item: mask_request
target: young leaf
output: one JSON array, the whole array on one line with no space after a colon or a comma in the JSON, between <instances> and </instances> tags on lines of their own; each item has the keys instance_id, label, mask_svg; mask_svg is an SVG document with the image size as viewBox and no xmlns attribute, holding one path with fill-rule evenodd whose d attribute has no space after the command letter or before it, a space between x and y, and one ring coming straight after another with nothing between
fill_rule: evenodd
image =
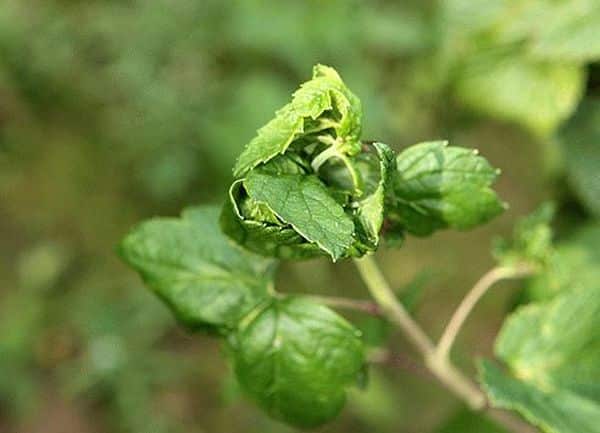
<instances>
[{"instance_id":1,"label":"young leaf","mask_svg":"<svg viewBox=\"0 0 600 433\"><path fill-rule=\"evenodd\" d=\"M259 130L257 135L246 147L238 159L234 168L234 177L239 178L260 164L266 163L279 154L283 154L293 143L312 133L330 130L334 130L341 153L354 154L360 150L359 136L360 138L362 110L359 99L350 92L334 69L323 65L318 65L314 67L312 80L305 83L294 93L293 100L276 113L276 117Z\"/></svg>"},{"instance_id":2,"label":"young leaf","mask_svg":"<svg viewBox=\"0 0 600 433\"><path fill-rule=\"evenodd\" d=\"M510 373L502 373L500 369L490 362L482 363L482 380L493 406L516 410L533 423L540 426L548 433L598 433L600 424L600 388L598 380L600 376L600 287L593 286L585 290L571 291L546 304L531 305L520 309L507 320L496 342L495 354L509 366Z\"/></svg>"},{"instance_id":3,"label":"young leaf","mask_svg":"<svg viewBox=\"0 0 600 433\"><path fill-rule=\"evenodd\" d=\"M539 207L536 211L520 220L515 227L512 239L510 240L499 239L495 241L494 255L503 264L508 265L522 262L544 266L548 263L554 251L552 244L553 232L550 225L555 213L555 206L551 203L545 203Z\"/></svg>"},{"instance_id":4,"label":"young leaf","mask_svg":"<svg viewBox=\"0 0 600 433\"><path fill-rule=\"evenodd\" d=\"M533 277L526 286L526 292L527 300L532 301L548 300L559 294L572 290L582 289L596 285L600 279L600 239L600 224L589 224L582 227L566 239L557 244L553 249L540 273Z\"/></svg>"},{"instance_id":5,"label":"young leaf","mask_svg":"<svg viewBox=\"0 0 600 433\"><path fill-rule=\"evenodd\" d=\"M450 228L465 230L486 222L503 211L504 205L490 187L499 172L473 150L459 147L447 147L447 141L424 142L410 147L397 156L397 169L393 187L394 191L387 217L395 230L401 228L417 236L426 236L439 229Z\"/></svg>"},{"instance_id":6,"label":"young leaf","mask_svg":"<svg viewBox=\"0 0 600 433\"><path fill-rule=\"evenodd\" d=\"M358 229L358 237L361 239L367 250L374 251L378 247L380 240L380 234L383 224L386 205L386 198L391 194L393 177L395 170L395 153L386 145L382 143L374 143L373 146L376 152L377 156L376 160L379 167L379 176L377 176L373 191L368 194L363 198L357 200L353 207L356 208L355 215L355 222Z\"/></svg>"},{"instance_id":7,"label":"young leaf","mask_svg":"<svg viewBox=\"0 0 600 433\"><path fill-rule=\"evenodd\" d=\"M314 427L334 418L344 405L347 388L357 382L364 364L363 347L359 331L327 307L321 306L300 298L287 298L266 303L247 316L228 340L235 373L244 391L274 418L302 427Z\"/></svg>"},{"instance_id":8,"label":"young leaf","mask_svg":"<svg viewBox=\"0 0 600 433\"><path fill-rule=\"evenodd\" d=\"M214 331L224 331L237 325L238 320L268 296L268 287L272 282L275 261L253 255L238 248L222 235L217 224L218 209L212 205L186 209L180 218L158 218L141 223L128 234L120 245L120 254L127 263L139 272L146 284L170 307L181 322L193 328L202 328Z\"/></svg>"}]
</instances>

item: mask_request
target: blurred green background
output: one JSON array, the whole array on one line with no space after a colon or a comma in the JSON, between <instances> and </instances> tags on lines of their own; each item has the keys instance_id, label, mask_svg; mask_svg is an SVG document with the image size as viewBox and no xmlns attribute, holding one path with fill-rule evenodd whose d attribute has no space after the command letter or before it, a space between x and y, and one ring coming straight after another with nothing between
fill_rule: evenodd
<instances>
[{"instance_id":1,"label":"blurred green background","mask_svg":"<svg viewBox=\"0 0 600 433\"><path fill-rule=\"evenodd\" d=\"M89 433L235 432L281 433L293 430L269 419L241 397L215 340L185 332L115 255L115 245L135 222L154 215L176 215L185 205L221 201L236 154L319 62L334 66L363 102L366 122L365 139L377 138L399 149L422 140L448 138L453 144L476 148L504 173L496 187L511 209L490 224L468 233L443 233L426 240L411 239L399 250L381 251L377 256L400 295L411 295L414 313L435 338L462 295L491 264L490 239L510 232L515 221L549 197L558 203L557 232L560 241L600 216L600 63L600 3L595 0L376 1L56 0L3 0L0 4L0 432ZM353 392L344 414L319 432L482 433L496 430L472 415L434 382L401 368L372 369L368 390ZM469 373L474 373L473 356L489 355L503 316L513 307L521 286L504 284L482 301L459 340L455 358ZM325 260L283 265L280 290L363 297L367 296L351 264L333 266ZM390 344L400 353L415 357L403 339L376 321L355 318L371 342Z\"/></svg>"}]
</instances>

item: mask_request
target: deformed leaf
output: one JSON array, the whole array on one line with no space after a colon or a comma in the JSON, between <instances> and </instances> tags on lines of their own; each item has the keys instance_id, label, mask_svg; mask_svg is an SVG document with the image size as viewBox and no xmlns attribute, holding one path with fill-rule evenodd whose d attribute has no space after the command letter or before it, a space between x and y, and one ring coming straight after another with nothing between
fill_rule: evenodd
<instances>
[{"instance_id":1,"label":"deformed leaf","mask_svg":"<svg viewBox=\"0 0 600 433\"><path fill-rule=\"evenodd\" d=\"M249 199L243 187L243 180L238 180L231 185L229 197L223 208L220 219L220 226L224 233L240 245L249 250L265 256L277 257L281 259L304 259L326 255L318 245L307 240L294 230L292 226L285 224L277 218L274 223L272 219L254 219L240 209L239 204Z\"/></svg>"},{"instance_id":2,"label":"deformed leaf","mask_svg":"<svg viewBox=\"0 0 600 433\"><path fill-rule=\"evenodd\" d=\"M244 391L274 418L302 427L314 427L335 417L344 405L347 388L357 382L364 364L363 347L359 331L338 315L329 309L300 298L291 298L275 300L266 303L247 316L228 340L235 373Z\"/></svg>"},{"instance_id":3,"label":"deformed leaf","mask_svg":"<svg viewBox=\"0 0 600 433\"><path fill-rule=\"evenodd\" d=\"M191 327L222 331L236 326L239 319L267 297L274 269L274 261L260 257L244 251L230 242L220 231L218 224L218 209L212 205L186 209L180 218L156 218L140 224L129 233L120 245L120 254L127 263L139 272L145 282L173 311L179 320Z\"/></svg>"},{"instance_id":4,"label":"deformed leaf","mask_svg":"<svg viewBox=\"0 0 600 433\"><path fill-rule=\"evenodd\" d=\"M548 303L523 307L507 319L496 342L496 355L507 364L510 372L504 373L492 363L486 361L482 366L482 380L493 406L516 410L533 423L550 433L598 433L600 429L600 285L582 290L570 291Z\"/></svg>"},{"instance_id":5,"label":"deformed leaf","mask_svg":"<svg viewBox=\"0 0 600 433\"><path fill-rule=\"evenodd\" d=\"M359 99L348 89L334 69L323 65L316 65L313 71L313 78L304 84L294 93L292 101L277 112L275 118L259 130L257 135L246 147L238 159L234 168L234 177L240 177L260 164L266 163L279 154L283 154L295 140L298 140L311 133L333 129L336 136L341 140L339 144L344 150L350 154L358 152L360 148L359 140L360 136L362 111Z\"/></svg>"},{"instance_id":6,"label":"deformed leaf","mask_svg":"<svg viewBox=\"0 0 600 433\"><path fill-rule=\"evenodd\" d=\"M399 154L397 158L397 168L393 186L394 192L388 214L389 221L396 229L401 228L417 236L426 236L439 229L450 228L464 230L486 222L503 211L504 205L490 187L499 173L487 161L473 150L459 147L448 147L445 141L424 142L410 147Z\"/></svg>"},{"instance_id":7,"label":"deformed leaf","mask_svg":"<svg viewBox=\"0 0 600 433\"><path fill-rule=\"evenodd\" d=\"M360 237L368 250L374 250L378 247L380 239L380 234L383 224L386 206L386 198L391 194L393 177L395 170L395 153L386 145L382 143L373 143L377 156L376 160L379 170L375 185L367 192L366 197L358 199L353 207L355 207L355 220L359 237Z\"/></svg>"},{"instance_id":8,"label":"deformed leaf","mask_svg":"<svg viewBox=\"0 0 600 433\"><path fill-rule=\"evenodd\" d=\"M244 186L249 196L255 200L268 206L283 222L292 226L296 232L309 241L315 243L330 255L334 261L342 257L353 243L354 224L351 219L344 211L343 207L329 195L324 184L315 175L273 175L252 170L244 181Z\"/></svg>"},{"instance_id":9,"label":"deformed leaf","mask_svg":"<svg viewBox=\"0 0 600 433\"><path fill-rule=\"evenodd\" d=\"M333 160L325 162L317 177L311 167L296 152L290 151L248 172L245 177L234 182L221 217L221 226L224 232L242 246L263 255L289 259L301 259L328 255L335 261L341 258L360 256L377 248L387 202L386 198L391 192L391 181L395 166L394 152L381 142L365 146L362 152L344 162ZM357 194L346 164L350 164L358 174L365 189Z\"/></svg>"}]
</instances>

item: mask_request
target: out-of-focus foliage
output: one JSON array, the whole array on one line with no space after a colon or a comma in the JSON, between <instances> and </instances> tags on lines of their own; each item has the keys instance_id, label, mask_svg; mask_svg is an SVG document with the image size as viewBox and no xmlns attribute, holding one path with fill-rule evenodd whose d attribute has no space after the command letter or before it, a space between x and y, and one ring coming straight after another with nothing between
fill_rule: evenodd
<instances>
[{"instance_id":1,"label":"out-of-focus foliage","mask_svg":"<svg viewBox=\"0 0 600 433\"><path fill-rule=\"evenodd\" d=\"M580 109L566 125L561 132L562 150L565 156L565 162L568 180L585 207L596 216L600 218L600 99L590 99L581 105Z\"/></svg>"},{"instance_id":2,"label":"out-of-focus foliage","mask_svg":"<svg viewBox=\"0 0 600 433\"><path fill-rule=\"evenodd\" d=\"M435 433L507 433L507 431L482 416L473 415L473 413L467 409L462 409L445 422L443 424Z\"/></svg>"},{"instance_id":3,"label":"out-of-focus foliage","mask_svg":"<svg viewBox=\"0 0 600 433\"><path fill-rule=\"evenodd\" d=\"M528 282L526 289L527 300L541 301L550 299L564 291L587 288L597 285L600 281L600 250L598 246L600 242L600 226L596 223L579 228L570 236L557 244L556 249L550 254L543 271Z\"/></svg>"},{"instance_id":4,"label":"out-of-focus foliage","mask_svg":"<svg viewBox=\"0 0 600 433\"><path fill-rule=\"evenodd\" d=\"M103 0L75 1L5 0L0 3L0 366L0 431L114 432L187 431L270 433L290 432L229 396L225 369L215 345L207 340L193 341L176 328L166 311L114 257L114 246L136 221L152 215L176 215L182 206L222 196L228 186L235 156L305 77L310 66L319 62L335 66L364 104L364 137L378 136L399 150L401 146L436 137L462 138L457 143L491 151L490 160L505 171L498 188L512 207L492 228L509 233L513 220L553 193L545 178L542 154L552 145L538 135L547 134L574 109L579 95L598 96L598 68L587 73L585 63L597 61L598 2L533 0L471 2L402 1L327 1ZM459 241L415 242L416 250L390 253L386 270L398 287L427 266L444 270L428 287L414 312L428 329L437 329L463 291L489 263L485 252L491 233L484 228ZM370 389L368 403L355 404L329 431L433 432L455 405L443 391L402 371L385 370ZM365 295L352 272L331 272L324 263L310 263L311 269L288 267L290 290ZM557 204L565 245L573 228L563 215L575 213L578 224L595 212L571 170L568 176L577 195ZM589 143L585 160L593 170L597 147L581 125L562 136L562 145ZM483 348L495 329L474 317L475 330L468 341ZM592 243L572 250L585 264L591 256ZM499 323L502 296L495 292L494 323ZM521 133L513 125L522 125L539 133L535 138ZM379 409L379 425L365 406ZM587 203L585 212L573 206L574 199ZM402 340L384 333L385 338L401 346ZM484 115L473 119L471 111Z\"/></svg>"},{"instance_id":5,"label":"out-of-focus foliage","mask_svg":"<svg viewBox=\"0 0 600 433\"><path fill-rule=\"evenodd\" d=\"M600 290L596 280L595 285L556 297L552 302L523 307L506 321L496 342L495 354L508 365L511 371L505 374L491 362L485 361L481 368L482 380L493 406L517 410L528 420L549 433L596 433L600 422L600 393L597 380L600 374Z\"/></svg>"},{"instance_id":6,"label":"out-of-focus foliage","mask_svg":"<svg viewBox=\"0 0 600 433\"><path fill-rule=\"evenodd\" d=\"M519 263L524 263L533 266L539 266L543 269L548 263L554 253L553 240L553 232L551 227L551 223L555 213L555 206L551 203L545 203L531 214L523 218L515 224L512 237L511 239L497 239L494 248L494 254L499 262L505 265L513 265Z\"/></svg>"}]
</instances>

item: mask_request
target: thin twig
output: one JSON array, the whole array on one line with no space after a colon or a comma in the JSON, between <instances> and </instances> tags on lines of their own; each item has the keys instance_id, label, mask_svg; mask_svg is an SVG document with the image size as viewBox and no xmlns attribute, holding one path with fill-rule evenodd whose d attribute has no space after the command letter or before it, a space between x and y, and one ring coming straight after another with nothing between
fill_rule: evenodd
<instances>
[{"instance_id":1,"label":"thin twig","mask_svg":"<svg viewBox=\"0 0 600 433\"><path fill-rule=\"evenodd\" d=\"M531 275L536 271L533 267L525 264L515 266L506 266L494 267L483 276L473 287L463 299L454 313L447 325L440 339L436 349L437 354L440 358L444 359L448 358L451 349L457 336L470 313L478 302L493 285L502 280L520 278Z\"/></svg>"},{"instance_id":2,"label":"thin twig","mask_svg":"<svg viewBox=\"0 0 600 433\"><path fill-rule=\"evenodd\" d=\"M380 307L382 312L390 321L394 323L404 332L407 337L421 353L425 357L434 351L434 345L430 339L397 299L372 257L367 256L354 260L357 268L375 301Z\"/></svg>"},{"instance_id":3,"label":"thin twig","mask_svg":"<svg viewBox=\"0 0 600 433\"><path fill-rule=\"evenodd\" d=\"M455 367L447 357L440 357L437 350L427 335L408 313L397 299L372 257L367 256L355 261L360 274L375 300L381 308L381 313L397 326L423 355L427 369L437 378L440 383L468 404L471 409L481 411L487 416L515 433L535 433L535 429L524 421L508 412L490 407L486 398L481 389ZM523 266L517 273L513 268L513 274L522 276L529 275L534 269ZM496 281L497 275L493 277L483 277L487 282L480 284L491 286ZM414 366L407 364L402 357L400 367L413 370ZM380 361L385 361L387 355L383 353L378 355ZM376 356L372 359L377 360Z\"/></svg>"},{"instance_id":4,"label":"thin twig","mask_svg":"<svg viewBox=\"0 0 600 433\"><path fill-rule=\"evenodd\" d=\"M315 295L303 295L303 297L322 304L335 308L351 310L374 316L380 316L382 315L380 306L374 302L367 300L359 300L341 297L334 297Z\"/></svg>"},{"instance_id":5,"label":"thin twig","mask_svg":"<svg viewBox=\"0 0 600 433\"><path fill-rule=\"evenodd\" d=\"M430 339L397 299L376 263L371 256L366 256L360 259L356 259L355 263L372 296L381 308L383 314L402 331L409 340L423 356L426 366L438 379L445 386L452 392L460 397L474 410L480 410L485 406L486 400L484 395L474 383L451 364L437 358L434 345Z\"/></svg>"},{"instance_id":6,"label":"thin twig","mask_svg":"<svg viewBox=\"0 0 600 433\"><path fill-rule=\"evenodd\" d=\"M377 348L369 351L367 355L367 359L369 363L393 367L397 367L417 376L431 380L436 380L429 370L423 367L424 366L405 354L393 353L389 350L381 348Z\"/></svg>"}]
</instances>

